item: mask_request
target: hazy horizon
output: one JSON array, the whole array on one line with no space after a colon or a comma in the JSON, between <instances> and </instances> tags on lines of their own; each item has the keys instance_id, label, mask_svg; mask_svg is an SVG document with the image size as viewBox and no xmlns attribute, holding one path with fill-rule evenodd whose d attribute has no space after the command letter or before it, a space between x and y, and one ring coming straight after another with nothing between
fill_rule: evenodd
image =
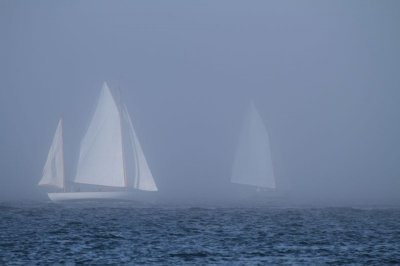
<instances>
[{"instance_id":1,"label":"hazy horizon","mask_svg":"<svg viewBox=\"0 0 400 266\"><path fill-rule=\"evenodd\" d=\"M2 85L0 92L0 119L2 126L0 133L0 199L43 199L46 193L37 186L59 117L64 117L66 171L68 178L75 174L79 146L104 81L121 91L161 195L167 198L219 198L232 192L231 169L244 114L249 102L253 100L269 132L276 180L299 198L343 200L347 199L384 200L400 203L400 107L400 33L398 29L400 5L399 1L205 1L197 2L175 1L4 1L0 2L0 78Z\"/></svg>"}]
</instances>

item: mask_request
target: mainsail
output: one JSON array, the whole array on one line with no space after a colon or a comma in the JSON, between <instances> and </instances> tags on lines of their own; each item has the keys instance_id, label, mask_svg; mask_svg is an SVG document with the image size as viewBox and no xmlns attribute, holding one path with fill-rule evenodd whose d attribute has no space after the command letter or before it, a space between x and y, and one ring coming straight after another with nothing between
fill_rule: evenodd
<instances>
[{"instance_id":1,"label":"mainsail","mask_svg":"<svg viewBox=\"0 0 400 266\"><path fill-rule=\"evenodd\" d=\"M78 183L107 186L116 187L126 187L123 153L123 149L120 113L119 109L108 86L104 83L96 109L88 129L81 143L79 158L76 177L74 181Z\"/></svg>"},{"instance_id":2,"label":"mainsail","mask_svg":"<svg viewBox=\"0 0 400 266\"><path fill-rule=\"evenodd\" d=\"M156 191L158 190L146 160L132 123L130 116L125 105L117 104L108 86L104 83L98 104L86 134L82 140L76 178L75 176L75 182L80 183L113 187L128 187L148 191Z\"/></svg>"},{"instance_id":3,"label":"mainsail","mask_svg":"<svg viewBox=\"0 0 400 266\"><path fill-rule=\"evenodd\" d=\"M149 191L157 191L158 189L153 178L152 174L148 165L139 141L135 131L129 114L125 105L123 105L122 113L124 124L127 128L128 135L129 139L128 146L129 150L132 151L133 162L133 171L132 175L133 183L133 187L140 190ZM129 164L129 162L126 163Z\"/></svg>"},{"instance_id":4,"label":"mainsail","mask_svg":"<svg viewBox=\"0 0 400 266\"><path fill-rule=\"evenodd\" d=\"M43 175L41 179L38 184L42 186L52 186L58 188L64 188L64 169L63 146L63 134L62 119L60 119L49 151L45 165L43 169Z\"/></svg>"},{"instance_id":5,"label":"mainsail","mask_svg":"<svg viewBox=\"0 0 400 266\"><path fill-rule=\"evenodd\" d=\"M257 187L275 189L276 187L271 156L269 139L267 130L262 120L253 103L252 102L245 118L239 142L232 172L231 182L236 183L255 186Z\"/></svg>"}]
</instances>

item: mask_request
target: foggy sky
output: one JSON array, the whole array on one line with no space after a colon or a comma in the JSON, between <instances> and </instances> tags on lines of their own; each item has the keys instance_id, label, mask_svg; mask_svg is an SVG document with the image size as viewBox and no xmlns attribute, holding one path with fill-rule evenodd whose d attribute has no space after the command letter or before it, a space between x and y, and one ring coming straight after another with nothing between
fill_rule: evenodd
<instances>
[{"instance_id":1,"label":"foggy sky","mask_svg":"<svg viewBox=\"0 0 400 266\"><path fill-rule=\"evenodd\" d=\"M0 0L0 171L0 198L39 197L45 194L36 185L41 176L42 169L59 117L64 116L66 164L67 176L74 176L80 143L97 100L103 80L121 90L160 192L166 195L218 195L229 190L231 168L245 109L250 101L254 101L269 131L276 177L289 186L297 195L335 198L372 197L400 199L400 85L400 1L16 1Z\"/></svg>"}]
</instances>

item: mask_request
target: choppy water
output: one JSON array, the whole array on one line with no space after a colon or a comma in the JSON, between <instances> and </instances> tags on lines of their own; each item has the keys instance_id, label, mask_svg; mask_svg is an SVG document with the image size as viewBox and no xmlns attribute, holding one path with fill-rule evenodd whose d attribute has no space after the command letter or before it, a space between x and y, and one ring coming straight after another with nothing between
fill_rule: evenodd
<instances>
[{"instance_id":1,"label":"choppy water","mask_svg":"<svg viewBox=\"0 0 400 266\"><path fill-rule=\"evenodd\" d=\"M227 265L244 264L349 264L353 263L369 265L400 264L400 209L308 208L299 209L283 208L179 208L175 207L145 208L136 208L126 203L57 205L51 203L19 204L0 203L0 264L171 264L223 264Z\"/></svg>"}]
</instances>

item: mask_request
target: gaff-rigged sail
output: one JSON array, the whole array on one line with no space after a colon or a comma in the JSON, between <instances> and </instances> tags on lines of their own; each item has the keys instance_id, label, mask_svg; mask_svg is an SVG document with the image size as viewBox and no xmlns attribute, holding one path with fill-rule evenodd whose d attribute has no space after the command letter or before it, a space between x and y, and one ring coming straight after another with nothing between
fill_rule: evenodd
<instances>
[{"instance_id":1,"label":"gaff-rigged sail","mask_svg":"<svg viewBox=\"0 0 400 266\"><path fill-rule=\"evenodd\" d=\"M262 120L253 103L252 102L245 118L239 142L233 167L232 172L231 182L241 184L250 185L262 188L266 188L275 189L276 187L271 156L269 138L267 130Z\"/></svg>"}]
</instances>

